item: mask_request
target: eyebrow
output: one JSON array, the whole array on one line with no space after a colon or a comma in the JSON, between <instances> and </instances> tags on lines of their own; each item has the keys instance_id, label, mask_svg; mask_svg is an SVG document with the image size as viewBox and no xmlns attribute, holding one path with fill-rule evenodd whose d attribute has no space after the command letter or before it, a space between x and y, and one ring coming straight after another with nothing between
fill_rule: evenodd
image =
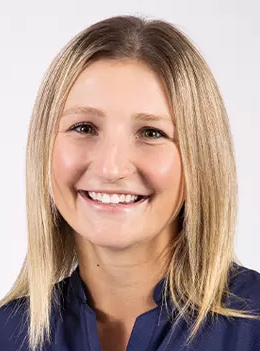
<instances>
[{"instance_id":1,"label":"eyebrow","mask_svg":"<svg viewBox=\"0 0 260 351\"><path fill-rule=\"evenodd\" d=\"M94 116L99 117L106 117L106 113L101 109L96 108L87 106L75 106L68 109L63 112L61 118L71 114L82 114ZM175 125L173 118L169 116L169 117L161 115L155 115L155 114L140 112L142 113L136 113L132 116L135 120L152 121L164 121L172 123Z\"/></svg>"}]
</instances>

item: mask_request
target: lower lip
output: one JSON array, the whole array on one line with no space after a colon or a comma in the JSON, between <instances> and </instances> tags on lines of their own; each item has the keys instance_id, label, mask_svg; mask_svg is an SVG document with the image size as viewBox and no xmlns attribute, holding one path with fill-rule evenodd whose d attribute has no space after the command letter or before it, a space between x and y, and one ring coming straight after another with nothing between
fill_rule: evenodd
<instances>
[{"instance_id":1,"label":"lower lip","mask_svg":"<svg viewBox=\"0 0 260 351\"><path fill-rule=\"evenodd\" d=\"M126 212L130 212L138 208L143 205L148 201L150 197L146 198L143 199L137 202L126 204L115 205L107 204L100 203L89 199L86 193L79 191L79 195L86 201L86 203L97 209L102 211L115 213Z\"/></svg>"}]
</instances>

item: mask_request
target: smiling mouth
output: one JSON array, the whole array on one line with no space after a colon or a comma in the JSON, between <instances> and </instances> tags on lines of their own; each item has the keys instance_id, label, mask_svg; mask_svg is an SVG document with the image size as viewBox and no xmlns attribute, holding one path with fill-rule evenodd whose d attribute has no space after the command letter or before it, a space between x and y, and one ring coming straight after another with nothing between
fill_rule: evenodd
<instances>
[{"instance_id":1,"label":"smiling mouth","mask_svg":"<svg viewBox=\"0 0 260 351\"><path fill-rule=\"evenodd\" d=\"M149 196L144 196L138 195L136 200L133 201L128 203L127 202L111 203L107 203L97 200L93 200L95 199L91 198L88 192L88 191L83 190L79 190L79 193L84 197L95 203L106 205L115 206L128 206L132 204L139 203L137 202L142 202L151 197Z\"/></svg>"}]
</instances>

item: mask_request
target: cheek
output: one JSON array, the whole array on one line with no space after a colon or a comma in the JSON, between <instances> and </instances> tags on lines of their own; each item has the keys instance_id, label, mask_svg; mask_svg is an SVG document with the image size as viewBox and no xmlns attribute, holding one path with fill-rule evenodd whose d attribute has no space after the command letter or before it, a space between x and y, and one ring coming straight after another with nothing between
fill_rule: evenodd
<instances>
[{"instance_id":1,"label":"cheek","mask_svg":"<svg viewBox=\"0 0 260 351\"><path fill-rule=\"evenodd\" d=\"M170 144L172 145L163 145L156 147L152 150L141 152L134 151L136 166L141 168L146 177L156 190L159 191L174 189L179 185L181 178L181 160L180 153L176 145ZM77 181L82 177L90 160L97 159L97 155L90 146L88 152L87 152L76 144L58 136L56 139L52 159L52 177L56 187L73 187Z\"/></svg>"},{"instance_id":2,"label":"cheek","mask_svg":"<svg viewBox=\"0 0 260 351\"><path fill-rule=\"evenodd\" d=\"M52 174L53 180L60 188L62 185L69 186L74 184L75 186L75 182L80 176L80 165L82 165L81 155L75 149L72 144L64 141L63 142L61 138L57 137L54 147L52 158Z\"/></svg>"},{"instance_id":3,"label":"cheek","mask_svg":"<svg viewBox=\"0 0 260 351\"><path fill-rule=\"evenodd\" d=\"M176 146L173 149L172 145L169 147L165 147L162 149L152 153L148 156L146 160L147 168L146 166L147 174L155 188L159 191L167 190L173 189L173 192L177 190L180 184L182 175L182 170L181 157L179 151Z\"/></svg>"}]
</instances>

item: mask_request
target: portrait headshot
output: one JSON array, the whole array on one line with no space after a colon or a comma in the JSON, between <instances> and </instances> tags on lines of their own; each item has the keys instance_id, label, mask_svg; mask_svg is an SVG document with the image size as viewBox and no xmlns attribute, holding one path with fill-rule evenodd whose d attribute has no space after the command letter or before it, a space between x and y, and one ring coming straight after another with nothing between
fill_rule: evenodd
<instances>
[{"instance_id":1,"label":"portrait headshot","mask_svg":"<svg viewBox=\"0 0 260 351\"><path fill-rule=\"evenodd\" d=\"M238 170L232 130L224 98L208 62L189 36L174 21L137 14L116 14L94 21L67 39L66 43L52 59L38 87L28 127L25 164L25 185L27 244L26 254L15 281L0 301L0 351L260 351L260 274L257 268L247 266L241 261L235 245L238 216Z\"/></svg>"}]
</instances>

